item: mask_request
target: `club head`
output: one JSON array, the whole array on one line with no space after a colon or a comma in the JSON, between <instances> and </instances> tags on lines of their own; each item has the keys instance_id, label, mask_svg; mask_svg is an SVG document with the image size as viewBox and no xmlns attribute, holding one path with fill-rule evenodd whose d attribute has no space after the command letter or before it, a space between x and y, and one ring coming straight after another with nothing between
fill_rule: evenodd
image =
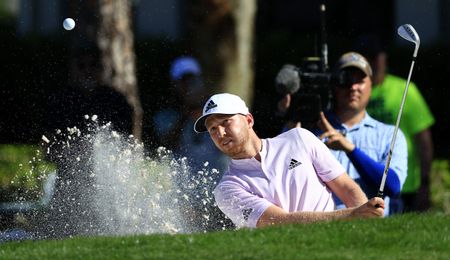
<instances>
[{"instance_id":1,"label":"club head","mask_svg":"<svg viewBox=\"0 0 450 260\"><path fill-rule=\"evenodd\" d=\"M409 24L404 24L404 25L399 26L397 31L400 36L408 41L412 42L415 44L415 48L414 57L418 56L417 55L417 52L420 45L420 38L413 26Z\"/></svg>"}]
</instances>

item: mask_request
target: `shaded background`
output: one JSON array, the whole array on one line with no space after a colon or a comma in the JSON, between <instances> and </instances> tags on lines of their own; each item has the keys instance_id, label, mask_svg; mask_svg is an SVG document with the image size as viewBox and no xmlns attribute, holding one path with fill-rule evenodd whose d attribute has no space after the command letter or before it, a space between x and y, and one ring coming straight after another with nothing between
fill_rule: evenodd
<instances>
[{"instance_id":1,"label":"shaded background","mask_svg":"<svg viewBox=\"0 0 450 260\"><path fill-rule=\"evenodd\" d=\"M0 101L0 143L38 143L43 133L51 130L45 123L48 107L45 101L48 95L67 85L68 64L70 59L72 34L77 32L63 30L61 23L68 15L69 1L36 0L32 1L0 1L0 54L1 60ZM446 135L449 131L449 104L447 100L450 94L447 84L450 80L450 68L447 64L450 54L450 0L414 1L336 1L324 1L327 7L326 18L330 66L334 63L339 55L349 50L352 39L363 33L377 33L388 46L390 71L406 79L414 46L396 35L397 26L408 22L416 28L422 41L412 79L418 86L437 120L432 129L436 158L450 158L450 143ZM280 1L266 1L258 0L257 5L254 46L254 100L252 108L256 121L255 128L263 138L276 134L276 130L270 127L270 117L277 101L277 95L273 82L278 71L284 63L300 64L304 57L317 55L319 51L319 41L320 23L319 4L313 1L284 0ZM151 124L151 116L164 103L171 94L168 87L170 62L177 56L195 52L189 44L189 36L186 32L186 12L189 1L133 1L136 61L138 83L144 114L143 128L144 132L143 141L150 149L155 147Z\"/></svg>"}]
</instances>

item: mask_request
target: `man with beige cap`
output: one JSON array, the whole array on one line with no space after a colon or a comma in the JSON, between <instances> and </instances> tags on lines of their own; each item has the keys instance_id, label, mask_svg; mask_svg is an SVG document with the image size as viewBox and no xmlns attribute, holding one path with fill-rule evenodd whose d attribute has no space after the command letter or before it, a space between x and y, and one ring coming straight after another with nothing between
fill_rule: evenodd
<instances>
[{"instance_id":1,"label":"man with beige cap","mask_svg":"<svg viewBox=\"0 0 450 260\"><path fill-rule=\"evenodd\" d=\"M321 114L321 119L318 124L319 129L313 131L331 150L333 154L344 167L349 176L357 182L368 197L375 196L380 186L394 130L394 126L382 123L372 118L366 110L370 98L372 87L372 70L368 61L361 54L354 52L349 52L342 55L336 64L335 71L346 75L346 82L340 85L332 86L334 93L333 109ZM384 190L385 196L385 215L389 215L389 196L398 197L407 175L407 148L405 136L400 129L398 133L387 177L386 185ZM336 195L335 200L338 208L346 207Z\"/></svg>"}]
</instances>

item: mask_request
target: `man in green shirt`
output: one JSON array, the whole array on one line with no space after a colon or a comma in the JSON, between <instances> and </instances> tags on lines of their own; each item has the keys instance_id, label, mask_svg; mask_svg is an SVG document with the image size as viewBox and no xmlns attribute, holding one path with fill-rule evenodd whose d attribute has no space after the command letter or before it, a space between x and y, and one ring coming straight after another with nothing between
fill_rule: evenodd
<instances>
[{"instance_id":1,"label":"man in green shirt","mask_svg":"<svg viewBox=\"0 0 450 260\"><path fill-rule=\"evenodd\" d=\"M434 124L435 120L427 104L415 84L411 81L408 91L402 116L400 123L400 128L405 135L408 147L408 175L402 190L401 200L396 202L400 203L397 212L424 211L430 207L429 192L429 176L433 155L433 145L430 128ZM367 36L361 37L355 42L354 49L368 58L374 72L373 80L374 84L369 104L367 108L369 114L381 121L390 124L395 124L406 84L406 80L402 78L392 75L387 72L387 55L383 50L379 41L375 36ZM396 205L392 205L392 211L394 211Z\"/></svg>"}]
</instances>

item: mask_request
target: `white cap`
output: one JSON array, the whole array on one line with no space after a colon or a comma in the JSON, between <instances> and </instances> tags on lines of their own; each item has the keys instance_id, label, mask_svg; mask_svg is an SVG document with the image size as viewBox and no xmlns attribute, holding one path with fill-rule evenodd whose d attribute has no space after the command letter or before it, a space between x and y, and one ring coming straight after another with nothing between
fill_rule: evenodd
<instances>
[{"instance_id":1,"label":"white cap","mask_svg":"<svg viewBox=\"0 0 450 260\"><path fill-rule=\"evenodd\" d=\"M216 94L210 97L203 107L203 113L201 117L197 119L194 125L194 131L198 133L205 132L207 131L205 124L205 121L208 116L212 114L240 114L247 115L249 112L249 110L245 103L239 96L227 93L222 93L220 94Z\"/></svg>"}]
</instances>

